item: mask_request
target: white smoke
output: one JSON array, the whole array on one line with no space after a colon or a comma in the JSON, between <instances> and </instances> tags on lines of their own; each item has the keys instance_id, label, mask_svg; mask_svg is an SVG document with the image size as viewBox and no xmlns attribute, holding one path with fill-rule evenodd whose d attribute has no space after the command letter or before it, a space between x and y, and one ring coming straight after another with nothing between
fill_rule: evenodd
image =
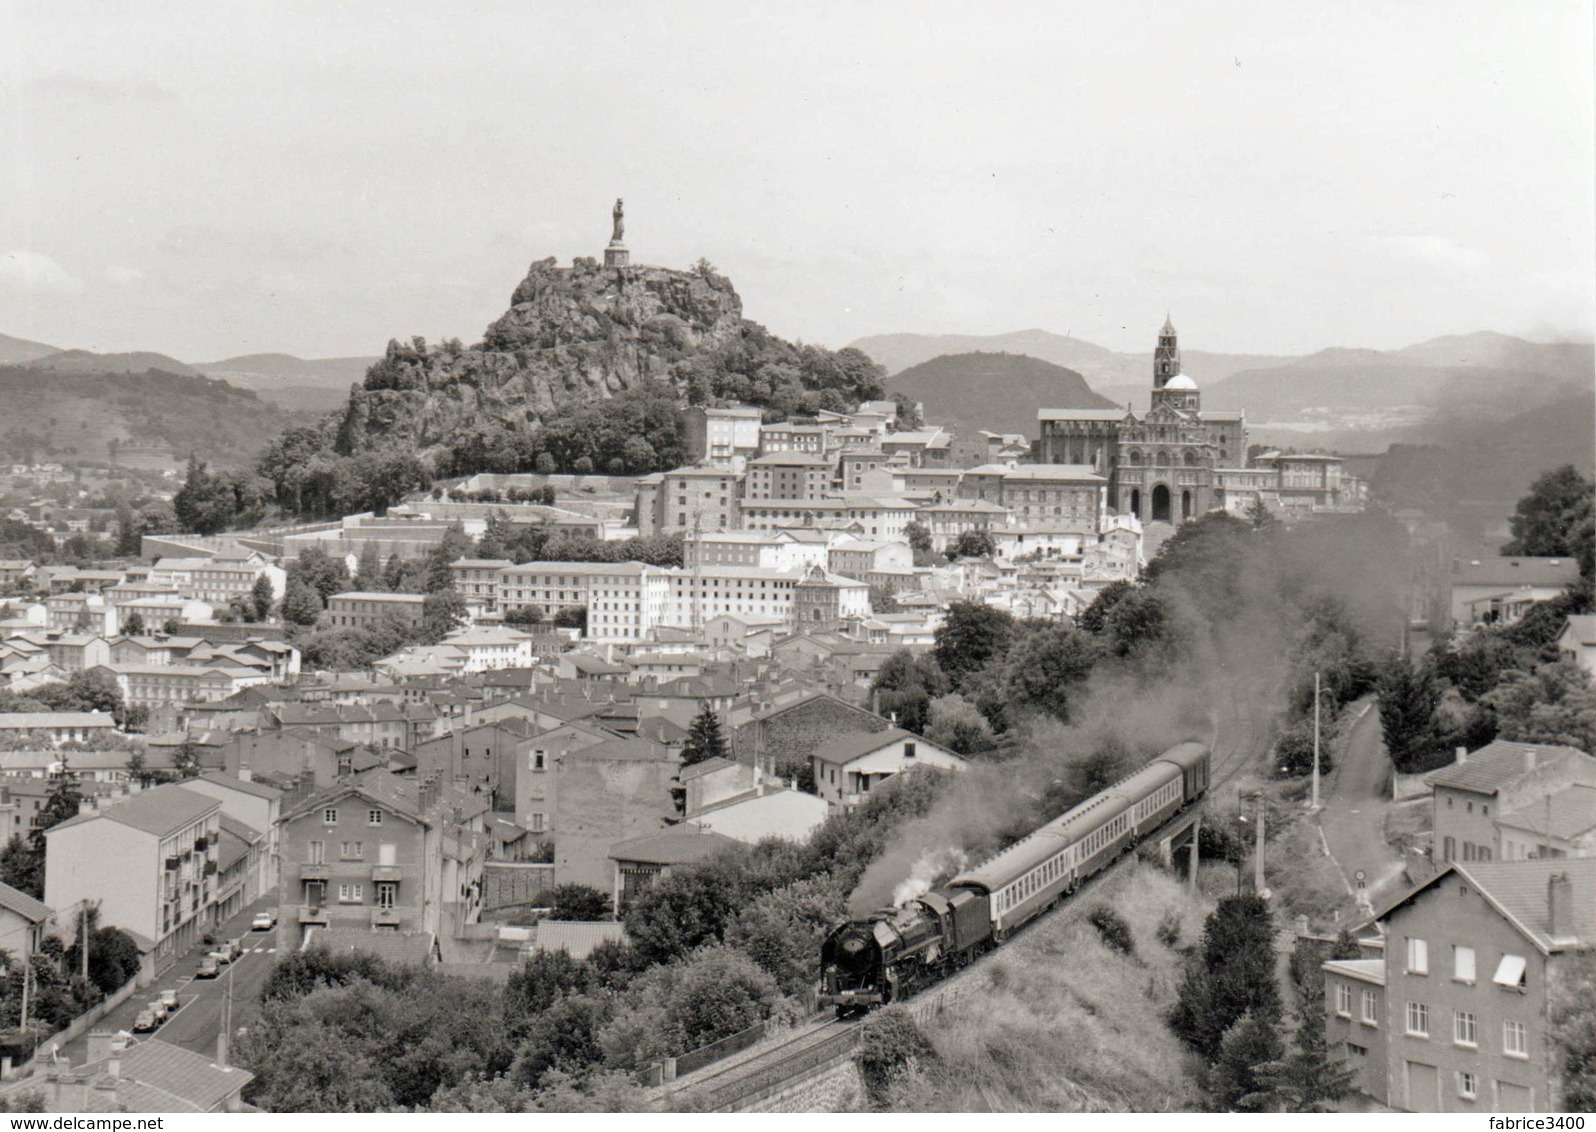
<instances>
[{"instance_id":1,"label":"white smoke","mask_svg":"<svg viewBox=\"0 0 1596 1132\"><path fill-rule=\"evenodd\" d=\"M967 854L961 849L954 847L923 850L912 867L909 876L893 888L893 907L901 907L908 902L925 894L939 878L955 875L964 869L967 863Z\"/></svg>"}]
</instances>

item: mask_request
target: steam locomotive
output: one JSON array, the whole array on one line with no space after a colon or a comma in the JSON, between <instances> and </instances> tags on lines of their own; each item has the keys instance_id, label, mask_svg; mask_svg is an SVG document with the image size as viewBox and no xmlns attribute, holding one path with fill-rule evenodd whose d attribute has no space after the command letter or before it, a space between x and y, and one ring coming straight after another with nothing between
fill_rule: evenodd
<instances>
[{"instance_id":1,"label":"steam locomotive","mask_svg":"<svg viewBox=\"0 0 1596 1132\"><path fill-rule=\"evenodd\" d=\"M839 1018L903 998L937 981L999 944L1184 810L1198 803L1208 787L1210 751L1199 743L1187 742L1174 746L1136 772L1036 830L980 865L904 904L834 928L821 947L821 1004L835 1006Z\"/></svg>"}]
</instances>

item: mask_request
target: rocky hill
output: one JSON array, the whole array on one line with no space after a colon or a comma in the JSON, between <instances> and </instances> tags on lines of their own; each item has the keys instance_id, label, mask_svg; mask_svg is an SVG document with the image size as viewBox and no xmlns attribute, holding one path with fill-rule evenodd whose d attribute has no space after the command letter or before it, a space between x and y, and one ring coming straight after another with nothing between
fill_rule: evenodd
<instances>
[{"instance_id":1,"label":"rocky hill","mask_svg":"<svg viewBox=\"0 0 1596 1132\"><path fill-rule=\"evenodd\" d=\"M786 343L742 316L742 303L730 281L703 262L691 272L644 266L608 269L585 257L563 269L552 258L535 262L513 293L508 311L488 327L481 344L393 342L351 395L335 426L335 450L345 456L402 447L427 460L434 470L480 470L481 452L501 452L513 442L523 462L536 448L535 434L585 406L651 389L700 403L726 398L762 405L779 412L849 407L863 397L880 395L879 368L857 351L834 352ZM639 448L624 470L649 471ZM553 451L556 461L572 448Z\"/></svg>"},{"instance_id":2,"label":"rocky hill","mask_svg":"<svg viewBox=\"0 0 1596 1132\"><path fill-rule=\"evenodd\" d=\"M888 380L888 390L922 403L928 423L949 423L969 429L1035 434L1038 408L1114 408L1116 403L1094 392L1078 372L1039 359L1020 354L977 352L940 356L913 366Z\"/></svg>"}]
</instances>

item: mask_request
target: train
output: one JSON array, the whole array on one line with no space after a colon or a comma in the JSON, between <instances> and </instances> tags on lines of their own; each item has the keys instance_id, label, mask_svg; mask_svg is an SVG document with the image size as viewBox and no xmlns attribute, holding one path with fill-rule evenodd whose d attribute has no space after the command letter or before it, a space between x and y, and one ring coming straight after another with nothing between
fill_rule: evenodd
<instances>
[{"instance_id":1,"label":"train","mask_svg":"<svg viewBox=\"0 0 1596 1132\"><path fill-rule=\"evenodd\" d=\"M1132 774L1043 825L979 865L905 903L835 927L822 943L820 1006L834 1006L839 1019L886 1005L935 983L1006 940L1181 813L1199 803L1208 789L1211 755L1206 745L1185 741L1169 749Z\"/></svg>"}]
</instances>

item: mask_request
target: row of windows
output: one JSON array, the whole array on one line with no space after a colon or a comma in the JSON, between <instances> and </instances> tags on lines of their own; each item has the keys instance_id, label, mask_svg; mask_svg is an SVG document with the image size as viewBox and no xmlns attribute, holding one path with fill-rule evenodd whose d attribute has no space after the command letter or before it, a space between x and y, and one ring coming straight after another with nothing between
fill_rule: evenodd
<instances>
[{"instance_id":1,"label":"row of windows","mask_svg":"<svg viewBox=\"0 0 1596 1132\"><path fill-rule=\"evenodd\" d=\"M1091 834L1081 842L1082 851L1087 856L1094 854L1122 834L1128 829L1128 815L1121 814Z\"/></svg>"},{"instance_id":2,"label":"row of windows","mask_svg":"<svg viewBox=\"0 0 1596 1132\"><path fill-rule=\"evenodd\" d=\"M1074 862L1074 848L1073 844L1061 853L1033 869L1023 877L1007 886L998 893L996 901L998 912L1006 911L1032 895L1065 876Z\"/></svg>"},{"instance_id":3,"label":"row of windows","mask_svg":"<svg viewBox=\"0 0 1596 1132\"><path fill-rule=\"evenodd\" d=\"M1527 1057L1527 1026L1521 1021L1505 1020L1502 1029L1501 1052L1508 1056ZM1453 1011L1453 1043L1468 1048L1478 1048L1478 1018L1471 1011ZM1407 1036L1428 1039L1430 1035L1430 1014L1428 1004L1410 1001L1406 1003L1405 1032Z\"/></svg>"},{"instance_id":4,"label":"row of windows","mask_svg":"<svg viewBox=\"0 0 1596 1132\"><path fill-rule=\"evenodd\" d=\"M379 809L367 809L366 814L367 824L371 826L380 826L383 822L384 812ZM340 809L329 807L323 810L323 823L329 825L336 825L339 820Z\"/></svg>"},{"instance_id":5,"label":"row of windows","mask_svg":"<svg viewBox=\"0 0 1596 1132\"><path fill-rule=\"evenodd\" d=\"M1492 978L1493 984L1510 989L1524 989L1527 984L1527 963L1524 957L1509 953L1502 953ZM1476 953L1472 946L1452 945L1452 977L1455 981L1473 984L1477 979ZM1430 972L1427 940L1419 937L1407 937L1405 974L1427 976Z\"/></svg>"},{"instance_id":6,"label":"row of windows","mask_svg":"<svg viewBox=\"0 0 1596 1132\"><path fill-rule=\"evenodd\" d=\"M1137 803L1135 811L1138 821L1181 798L1182 782L1177 777L1159 789L1155 794L1143 799Z\"/></svg>"},{"instance_id":7,"label":"row of windows","mask_svg":"<svg viewBox=\"0 0 1596 1132\"><path fill-rule=\"evenodd\" d=\"M1378 1012L1379 1008L1378 995L1372 990L1366 989L1362 991L1360 1019L1364 1024L1377 1027L1379 1022ZM1351 1018L1353 999L1353 988L1348 984L1342 983L1337 985L1337 996L1336 1013L1342 1017Z\"/></svg>"}]
</instances>

